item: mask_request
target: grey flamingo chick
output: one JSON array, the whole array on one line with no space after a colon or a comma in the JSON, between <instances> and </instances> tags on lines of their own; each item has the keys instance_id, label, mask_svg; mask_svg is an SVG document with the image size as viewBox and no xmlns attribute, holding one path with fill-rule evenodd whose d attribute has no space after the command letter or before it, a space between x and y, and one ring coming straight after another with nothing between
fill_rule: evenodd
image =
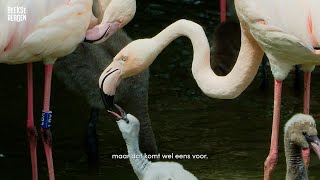
<instances>
[{"instance_id":1,"label":"grey flamingo chick","mask_svg":"<svg viewBox=\"0 0 320 180\"><path fill-rule=\"evenodd\" d=\"M303 159L301 154L301 150L311 147L320 159L320 141L317 136L317 131L315 122L312 116L303 114L295 114L286 124L284 130L284 141L286 161L287 167L286 180L307 180L308 178L306 168L304 165Z\"/></svg>"}]
</instances>

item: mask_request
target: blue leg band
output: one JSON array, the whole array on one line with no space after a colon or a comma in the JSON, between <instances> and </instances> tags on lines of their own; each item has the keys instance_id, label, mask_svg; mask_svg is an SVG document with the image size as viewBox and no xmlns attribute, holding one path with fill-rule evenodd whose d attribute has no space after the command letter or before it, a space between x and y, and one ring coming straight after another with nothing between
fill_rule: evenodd
<instances>
[{"instance_id":1,"label":"blue leg band","mask_svg":"<svg viewBox=\"0 0 320 180\"><path fill-rule=\"evenodd\" d=\"M44 129L49 129L51 126L52 115L52 111L44 112L43 110L41 121L41 127Z\"/></svg>"}]
</instances>

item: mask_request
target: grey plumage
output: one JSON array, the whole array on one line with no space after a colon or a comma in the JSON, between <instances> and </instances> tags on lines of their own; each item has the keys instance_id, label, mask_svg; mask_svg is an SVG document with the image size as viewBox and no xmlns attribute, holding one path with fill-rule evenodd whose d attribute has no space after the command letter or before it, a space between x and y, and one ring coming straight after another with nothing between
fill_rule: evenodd
<instances>
[{"instance_id":1,"label":"grey plumage","mask_svg":"<svg viewBox=\"0 0 320 180\"><path fill-rule=\"evenodd\" d=\"M301 148L310 148L309 142L303 134L307 134L307 136L312 137L317 137L317 131L315 121L312 116L304 114L295 114L286 124L284 130L284 142L286 161L287 167L286 180L308 180L307 170L304 165L301 153Z\"/></svg>"},{"instance_id":2,"label":"grey plumage","mask_svg":"<svg viewBox=\"0 0 320 180\"><path fill-rule=\"evenodd\" d=\"M97 44L81 43L73 53L58 60L54 65L54 73L68 88L84 97L91 107L99 109L104 109L104 107L100 94L98 83L99 77L104 69L110 64L114 56L127 44L132 41L124 31L120 30L103 43ZM136 76L125 79L127 80L122 81L117 91L117 95L115 98L115 102L119 104L135 114L141 121L140 143L143 152L152 154L158 153L148 111L148 88L149 72L148 70Z\"/></svg>"}]
</instances>

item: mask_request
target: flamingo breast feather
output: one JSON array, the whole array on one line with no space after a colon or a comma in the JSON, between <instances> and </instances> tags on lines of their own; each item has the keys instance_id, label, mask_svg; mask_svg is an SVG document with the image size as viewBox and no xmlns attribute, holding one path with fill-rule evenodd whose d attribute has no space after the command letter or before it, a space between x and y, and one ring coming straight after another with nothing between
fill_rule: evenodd
<instances>
[{"instance_id":1,"label":"flamingo breast feather","mask_svg":"<svg viewBox=\"0 0 320 180\"><path fill-rule=\"evenodd\" d=\"M91 14L92 0L91 3L81 3L82 0L78 0L79 3L70 4L63 0L58 0L54 2L47 0L31 0L23 1L24 3L13 4L8 0L3 4L1 4L2 12L7 12L6 6L22 6L27 8L27 20L23 22L11 22L5 19L0 19L6 22L0 27L6 32L0 35L0 62L4 63L15 64L24 63L32 61L40 61L43 57L55 58L67 55L73 51L76 47L84 38L85 33L89 25Z\"/></svg>"}]
</instances>

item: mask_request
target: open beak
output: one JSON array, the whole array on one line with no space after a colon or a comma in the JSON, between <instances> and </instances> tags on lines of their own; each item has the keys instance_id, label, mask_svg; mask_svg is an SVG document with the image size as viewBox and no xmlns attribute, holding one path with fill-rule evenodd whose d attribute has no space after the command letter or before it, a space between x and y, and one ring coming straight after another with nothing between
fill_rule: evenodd
<instances>
[{"instance_id":1,"label":"open beak","mask_svg":"<svg viewBox=\"0 0 320 180\"><path fill-rule=\"evenodd\" d=\"M117 108L120 113L120 115L117 113L113 111L108 110L108 112L112 114L117 120L117 121L119 120L123 120L127 122L128 123L130 122L128 121L126 112L119 106L116 104L114 104L116 108Z\"/></svg>"},{"instance_id":2,"label":"open beak","mask_svg":"<svg viewBox=\"0 0 320 180\"><path fill-rule=\"evenodd\" d=\"M313 150L317 155L320 160L320 141L318 137L316 136L309 136L307 137L306 138L309 143L310 143L311 147Z\"/></svg>"},{"instance_id":3,"label":"open beak","mask_svg":"<svg viewBox=\"0 0 320 180\"><path fill-rule=\"evenodd\" d=\"M116 90L116 89L120 83L121 80L120 75L121 71L120 68L121 68L119 63L115 62L112 62L101 75L99 81L100 87L100 91L102 99L107 110L112 110L112 108L114 104L114 97Z\"/></svg>"},{"instance_id":4,"label":"open beak","mask_svg":"<svg viewBox=\"0 0 320 180\"><path fill-rule=\"evenodd\" d=\"M87 30L84 41L87 42L96 44L104 42L106 40L118 30L120 29L121 25L119 22L110 22L112 23L106 22L101 22L101 23L95 26L91 29Z\"/></svg>"}]
</instances>

